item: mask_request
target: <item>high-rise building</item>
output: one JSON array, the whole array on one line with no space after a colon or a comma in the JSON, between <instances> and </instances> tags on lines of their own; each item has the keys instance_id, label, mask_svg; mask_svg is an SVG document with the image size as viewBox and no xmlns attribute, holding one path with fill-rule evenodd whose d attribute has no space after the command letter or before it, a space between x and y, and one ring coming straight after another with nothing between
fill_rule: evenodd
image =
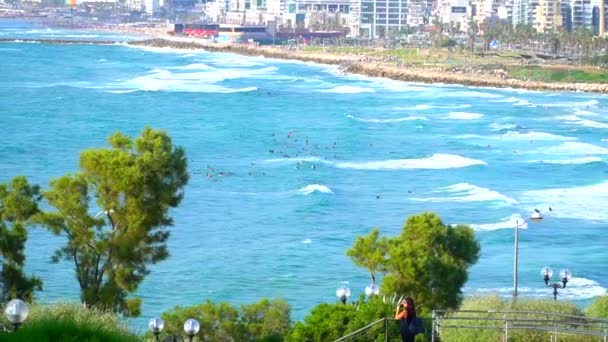
<instances>
[{"instance_id":1,"label":"high-rise building","mask_svg":"<svg viewBox=\"0 0 608 342\"><path fill-rule=\"evenodd\" d=\"M407 18L408 16L408 0L361 0L360 13L360 18L361 28L369 31L364 34L372 37L388 37L396 35L401 31L408 26ZM417 0L421 4L421 0ZM422 12L421 7L419 12Z\"/></svg>"},{"instance_id":2,"label":"high-rise building","mask_svg":"<svg viewBox=\"0 0 608 342\"><path fill-rule=\"evenodd\" d=\"M564 28L567 32L572 32L573 27L572 18L572 8L569 2L570 1L562 1L561 5L562 19L562 24Z\"/></svg>"},{"instance_id":3,"label":"high-rise building","mask_svg":"<svg viewBox=\"0 0 608 342\"><path fill-rule=\"evenodd\" d=\"M600 20L601 16L600 11L601 1L599 0L592 0L591 6L593 7L592 12L592 24L594 31L595 34L600 34ZM606 20L608 18L604 18L604 29L608 23ZM606 3L604 3L604 7L606 7ZM606 8L604 8L604 11L606 11Z\"/></svg>"},{"instance_id":4,"label":"high-rise building","mask_svg":"<svg viewBox=\"0 0 608 342\"><path fill-rule=\"evenodd\" d=\"M563 20L561 8L561 4L559 0L539 0L535 15L534 26L538 32L553 32L563 25Z\"/></svg>"},{"instance_id":5,"label":"high-rise building","mask_svg":"<svg viewBox=\"0 0 608 342\"><path fill-rule=\"evenodd\" d=\"M592 28L592 14L593 8L591 4L591 0L571 0L572 16L572 23L573 29L579 28Z\"/></svg>"}]
</instances>

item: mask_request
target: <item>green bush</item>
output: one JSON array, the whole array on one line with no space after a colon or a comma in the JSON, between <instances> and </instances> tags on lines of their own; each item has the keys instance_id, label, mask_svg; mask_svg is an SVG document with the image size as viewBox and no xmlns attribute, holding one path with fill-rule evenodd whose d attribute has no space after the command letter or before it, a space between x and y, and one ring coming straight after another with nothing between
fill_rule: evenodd
<instances>
[{"instance_id":1,"label":"green bush","mask_svg":"<svg viewBox=\"0 0 608 342\"><path fill-rule=\"evenodd\" d=\"M242 305L240 311L234 306L226 302L215 303L208 300L204 303L187 307L177 307L160 315L166 324L161 336L177 335L183 336L183 325L186 320L192 318L197 320L200 324L200 331L196 336L197 340L210 341L282 341L284 336L288 334L291 328L290 315L290 308L287 302L281 299L268 300L263 298L261 301L253 304Z\"/></svg>"},{"instance_id":2,"label":"green bush","mask_svg":"<svg viewBox=\"0 0 608 342\"><path fill-rule=\"evenodd\" d=\"M505 317L513 319L521 314L510 314L494 313L478 314L456 313L446 317L442 322L443 328L440 332L441 341L454 342L489 341L502 341L504 333L504 322L484 320L482 318L501 318ZM509 299L489 296L491 297L472 297L465 299L459 310L500 311L518 311L541 312L565 315L582 316L582 311L574 303L567 301L556 301L548 299L519 299L514 303ZM529 329L527 330L518 329L509 331L509 341L525 342L540 341L549 341L553 333ZM598 339L579 335L559 333L559 341L594 341ZM551 319L550 315L540 314L525 315L525 319L537 319L541 320ZM459 326L465 325L479 328L447 328L448 325ZM450 320L449 317L471 317L471 319L457 319ZM547 324L547 328L551 328L551 324Z\"/></svg>"},{"instance_id":3,"label":"green bush","mask_svg":"<svg viewBox=\"0 0 608 342\"><path fill-rule=\"evenodd\" d=\"M586 316L596 318L608 318L608 296L597 297L586 309L585 307L585 312Z\"/></svg>"},{"instance_id":4,"label":"green bush","mask_svg":"<svg viewBox=\"0 0 608 342\"><path fill-rule=\"evenodd\" d=\"M138 336L131 332L120 318L114 314L94 309L88 309L77 303L61 303L50 305L31 305L29 315L26 321L15 334L0 334L0 341L34 341L38 342L53 341L139 341ZM8 327L10 325L3 316L2 324Z\"/></svg>"},{"instance_id":5,"label":"green bush","mask_svg":"<svg viewBox=\"0 0 608 342\"><path fill-rule=\"evenodd\" d=\"M319 305L312 309L311 313L305 317L304 321L296 323L292 332L287 339L288 341L299 342L311 341L318 342L335 340L382 318L394 316L395 308L392 303L385 303L381 297L373 297L366 302L362 297L358 303L344 305L340 303L331 304L325 303ZM384 326L380 325L375 329L370 330L367 335L366 341L384 341ZM390 341L400 341L398 324L392 320L388 322L388 333ZM424 336L421 335L424 341Z\"/></svg>"},{"instance_id":6,"label":"green bush","mask_svg":"<svg viewBox=\"0 0 608 342\"><path fill-rule=\"evenodd\" d=\"M92 325L80 324L74 321L64 320L41 319L26 324L15 333L6 333L0 334L0 341L29 341L44 342L48 341L75 342L81 342L85 341L92 342L122 342L141 341L135 334L126 333L118 330L101 329Z\"/></svg>"}]
</instances>

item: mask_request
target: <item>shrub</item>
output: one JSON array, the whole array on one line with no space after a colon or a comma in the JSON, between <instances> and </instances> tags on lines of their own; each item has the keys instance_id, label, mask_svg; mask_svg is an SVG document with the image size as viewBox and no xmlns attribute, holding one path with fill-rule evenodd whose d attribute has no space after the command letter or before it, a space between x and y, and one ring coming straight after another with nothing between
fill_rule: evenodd
<instances>
[{"instance_id":1,"label":"shrub","mask_svg":"<svg viewBox=\"0 0 608 342\"><path fill-rule=\"evenodd\" d=\"M74 321L64 320L41 319L36 321L26 324L15 333L8 333L0 334L0 341L29 341L44 342L48 341L77 342L83 341L96 342L122 342L141 341L136 335L117 330L100 329L92 325L80 324Z\"/></svg>"},{"instance_id":2,"label":"shrub","mask_svg":"<svg viewBox=\"0 0 608 342\"><path fill-rule=\"evenodd\" d=\"M297 322L294 326L293 331L286 340L295 342L314 341L332 341L355 331L381 318L393 316L395 308L391 302L385 303L382 298L377 296L365 301L362 297L358 303L345 305L340 303L331 304L325 303L319 305L312 309L311 313L305 317L304 322ZM384 341L384 327L379 325L377 329L370 330L366 336L366 341ZM388 332L390 342L400 340L399 329L397 323L393 321L389 321Z\"/></svg>"},{"instance_id":3,"label":"shrub","mask_svg":"<svg viewBox=\"0 0 608 342\"><path fill-rule=\"evenodd\" d=\"M608 296L597 297L586 309L585 307L585 312L586 316L590 317L599 318L608 318Z\"/></svg>"},{"instance_id":4,"label":"shrub","mask_svg":"<svg viewBox=\"0 0 608 342\"><path fill-rule=\"evenodd\" d=\"M162 334L183 336L183 325L186 320L192 318L197 320L200 324L200 330L196 336L199 340L208 341L281 341L291 328L290 315L290 308L287 302L281 299L268 300L264 299L257 303L242 305L240 311L234 306L225 302L215 303L208 300L204 303L187 307L177 307L161 315L166 324Z\"/></svg>"},{"instance_id":5,"label":"shrub","mask_svg":"<svg viewBox=\"0 0 608 342\"><path fill-rule=\"evenodd\" d=\"M15 334L0 334L0 341L35 341L39 342L52 341L134 341L139 341L138 336L131 332L120 318L112 313L88 308L76 303L60 303L51 305L31 305L30 312L27 320ZM10 327L10 324L3 318L3 324Z\"/></svg>"},{"instance_id":6,"label":"shrub","mask_svg":"<svg viewBox=\"0 0 608 342\"><path fill-rule=\"evenodd\" d=\"M482 318L500 318L505 317L513 319L519 314L497 314L491 313L474 315L463 313L456 313L447 316L442 325L463 325L474 326L479 328L444 328L441 332L441 340L451 342L492 341L502 341L504 333L504 322L484 320ZM459 310L498 311L518 311L539 312L577 316L582 316L582 311L574 303L566 301L556 301L548 299L519 299L514 303L509 299L489 296L491 297L472 297L465 299ZM517 329L509 331L509 341L520 341L524 342L541 341L551 340L552 332L546 331ZM559 333L559 341L591 341L593 338L578 335ZM543 320L550 319L551 314L539 314L526 315L525 319L536 319ZM471 319L449 320L449 317L471 317ZM546 326L550 330L552 325L548 322Z\"/></svg>"}]
</instances>

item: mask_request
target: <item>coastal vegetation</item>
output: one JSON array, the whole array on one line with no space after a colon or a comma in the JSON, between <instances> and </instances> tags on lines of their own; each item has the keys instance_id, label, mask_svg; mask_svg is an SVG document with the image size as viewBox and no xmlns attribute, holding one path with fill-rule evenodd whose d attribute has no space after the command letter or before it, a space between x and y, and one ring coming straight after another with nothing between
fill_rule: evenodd
<instances>
[{"instance_id":1,"label":"coastal vegetation","mask_svg":"<svg viewBox=\"0 0 608 342\"><path fill-rule=\"evenodd\" d=\"M519 317L523 320L521 325L539 325L533 320L551 320L551 316L544 313L549 313L559 315L584 316L583 312L575 303L568 301L557 301L550 299L524 298L514 301L510 298L503 298L496 296L480 296L465 299L459 309L463 310L492 311L509 311L514 312L509 314L500 314L500 319L516 319L523 311L539 313ZM474 341L495 341L502 340L504 333L503 327L504 321L499 322L487 319L492 315L490 313L480 314L477 319L463 319L472 315L468 313L456 313L451 316L459 320L448 321L447 324L476 326L476 329L466 328L453 328L441 330L441 341L465 342ZM553 324L545 323L547 331L528 329L513 329L509 331L509 341L547 341L553 339ZM560 333L558 341L598 341L596 337L564 333ZM571 327L576 329L576 324ZM556 321L561 320L557 316Z\"/></svg>"},{"instance_id":2,"label":"coastal vegetation","mask_svg":"<svg viewBox=\"0 0 608 342\"><path fill-rule=\"evenodd\" d=\"M374 283L377 268L384 272L381 289L381 293L416 297L419 311L428 315L435 308L456 309L462 300L462 289L468 278L468 268L478 260L480 247L471 228L465 225L447 226L435 213L424 213L409 217L400 235L389 238L385 237L378 239L379 233L376 228L366 237L358 237L353 246L347 253L353 260L356 265L366 267L370 274Z\"/></svg>"},{"instance_id":3,"label":"coastal vegetation","mask_svg":"<svg viewBox=\"0 0 608 342\"><path fill-rule=\"evenodd\" d=\"M17 176L7 183L0 185L0 256L2 260L2 269L0 273L0 298L2 302L7 302L13 298L19 298L32 302L35 290L42 290L42 281L38 278L33 276L29 277L24 274L25 254L25 245L27 238L27 227L31 222L31 217L39 213L38 202L40 196L38 187L30 185L25 177Z\"/></svg>"},{"instance_id":4,"label":"coastal vegetation","mask_svg":"<svg viewBox=\"0 0 608 342\"><path fill-rule=\"evenodd\" d=\"M76 303L59 303L50 305L44 305L36 304L30 305L30 313L26 324L15 333L0 333L0 341L34 341L38 342L55 341L95 341L122 342L141 341L141 337L129 330L124 320L114 313L93 308L88 308ZM2 315L2 325L6 327L11 326Z\"/></svg>"},{"instance_id":5,"label":"coastal vegetation","mask_svg":"<svg viewBox=\"0 0 608 342\"><path fill-rule=\"evenodd\" d=\"M164 132L145 127L140 137L134 140L120 133L113 134L108 140L111 148L91 149L83 151L80 156L80 172L51 180L49 189L43 192L43 197L54 210L39 214L36 221L45 226L53 233L67 238L66 244L56 251L52 261L66 260L74 263L76 276L81 292L81 300L85 305L114 311L131 316L140 315L141 299L127 297L135 291L148 273L148 265L164 260L169 254L166 243L170 233L167 228L172 225L172 219L168 213L169 209L178 205L183 197L182 189L188 181L187 164L184 150L179 147L174 147L169 136ZM99 210L99 215L91 212Z\"/></svg>"},{"instance_id":6,"label":"coastal vegetation","mask_svg":"<svg viewBox=\"0 0 608 342\"><path fill-rule=\"evenodd\" d=\"M200 323L200 329L196 337L202 341L282 341L284 337L288 335L291 329L290 312L291 308L287 302L281 299L263 299L256 303L240 305L240 309L226 302L215 303L208 300L201 304L185 307L177 307L160 315L166 324L162 334L170 336L183 334L183 324L187 319L194 318Z\"/></svg>"},{"instance_id":7,"label":"coastal vegetation","mask_svg":"<svg viewBox=\"0 0 608 342\"><path fill-rule=\"evenodd\" d=\"M0 185L0 254L2 258L2 289L3 303L12 298L21 298L32 303L28 320L16 333L0 334L0 341L132 341L152 338L131 332L125 325L125 317L140 315L142 301L132 296L149 272L148 265L165 260L170 255L166 244L172 220L168 210L180 204L188 178L186 152L173 144L167 133L146 127L138 138L132 139L118 132L109 137L110 147L85 150L80 154L80 171L52 180L48 189L41 189L20 175ZM480 247L472 228L462 225L445 225L436 213L423 213L408 217L398 236L382 236L378 227L366 235L356 237L346 254L354 264L368 271L372 284L380 285L380 294L367 298L363 295L344 304L339 302L318 304L302 321L292 323L290 305L282 299L262 299L258 302L237 307L229 303L207 301L192 306L177 307L162 314L165 324L163 335L181 337L184 320L194 317L202 327L196 336L197 340L274 341L330 341L355 331L379 319L392 317L397 302L405 296L415 297L419 314L426 324L426 335L418 335L418 341L428 338L431 331L431 310L437 309L540 311L582 316L584 312L572 302L531 299L512 300L495 297L479 297L463 298L462 289L468 278L468 269L479 259ZM74 262L76 281L81 289L81 304L64 304L42 305L35 302L35 290L41 290L42 280L23 273L28 226L41 225L66 239L66 243L53 256L52 260ZM449 329L441 332L443 341L495 340L500 336L500 330ZM588 317L608 317L608 297L601 297L585 310ZM509 336L512 341L529 341L548 338L549 333L520 329ZM369 339L384 340L386 330L389 340L398 339L398 326L390 321L386 328L373 332ZM2 317L2 324L7 330L10 324ZM565 333L564 341L571 337Z\"/></svg>"}]
</instances>

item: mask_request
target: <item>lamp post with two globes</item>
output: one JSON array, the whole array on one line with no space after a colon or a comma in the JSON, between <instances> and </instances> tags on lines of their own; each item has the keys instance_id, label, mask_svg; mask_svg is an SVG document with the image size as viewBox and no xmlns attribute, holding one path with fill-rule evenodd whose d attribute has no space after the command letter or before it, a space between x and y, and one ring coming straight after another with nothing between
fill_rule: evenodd
<instances>
[{"instance_id":1,"label":"lamp post with two globes","mask_svg":"<svg viewBox=\"0 0 608 342\"><path fill-rule=\"evenodd\" d=\"M553 296L555 301L557 299L558 289L562 289L566 288L566 286L572 275L570 271L566 269L560 270L560 282L550 283L550 280L553 274L553 270L549 267L543 267L541 270L541 275L543 279L546 286L553 288Z\"/></svg>"},{"instance_id":2,"label":"lamp post with two globes","mask_svg":"<svg viewBox=\"0 0 608 342\"><path fill-rule=\"evenodd\" d=\"M188 337L188 341L192 342L194 337L200 330L200 325L198 321L194 319L189 319L183 324L184 331ZM164 321L160 318L157 317L150 319L148 326L150 331L153 333L155 341L159 341L159 336L162 331L164 327Z\"/></svg>"},{"instance_id":3,"label":"lamp post with two globes","mask_svg":"<svg viewBox=\"0 0 608 342\"><path fill-rule=\"evenodd\" d=\"M347 281L343 281L336 291L336 295L339 300L345 305L347 301L351 295L351 291L348 286L349 283ZM370 298L375 295L379 295L379 288L376 284L367 285L364 291L366 296L366 297Z\"/></svg>"}]
</instances>

